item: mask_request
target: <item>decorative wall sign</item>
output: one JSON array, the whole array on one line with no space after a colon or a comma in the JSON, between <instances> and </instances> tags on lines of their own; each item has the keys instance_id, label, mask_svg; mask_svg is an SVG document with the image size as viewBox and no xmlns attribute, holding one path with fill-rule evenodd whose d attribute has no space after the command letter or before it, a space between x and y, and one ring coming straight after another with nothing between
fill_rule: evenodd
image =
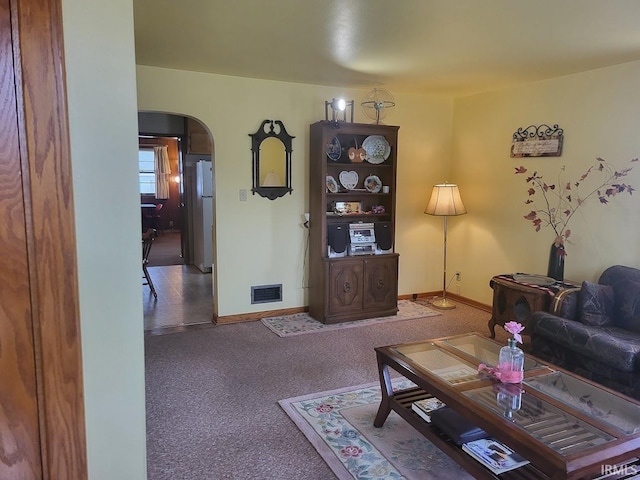
<instances>
[{"instance_id":1,"label":"decorative wall sign","mask_svg":"<svg viewBox=\"0 0 640 480\"><path fill-rule=\"evenodd\" d=\"M561 156L564 135L563 130L557 123L551 127L545 124L538 125L531 125L526 128L519 128L513 135L513 141L511 149L511 158L522 157Z\"/></svg>"}]
</instances>

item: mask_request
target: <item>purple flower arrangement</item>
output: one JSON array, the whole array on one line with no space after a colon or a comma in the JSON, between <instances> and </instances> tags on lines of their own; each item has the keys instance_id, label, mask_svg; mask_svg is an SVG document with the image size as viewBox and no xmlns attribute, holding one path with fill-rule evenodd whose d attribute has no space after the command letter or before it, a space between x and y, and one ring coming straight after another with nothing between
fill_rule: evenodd
<instances>
[{"instance_id":1,"label":"purple flower arrangement","mask_svg":"<svg viewBox=\"0 0 640 480\"><path fill-rule=\"evenodd\" d=\"M556 235L555 246L560 247L570 237L571 231L567 228L571 219L578 209L588 200L593 197L597 197L601 205L607 205L610 198L620 193L626 192L630 194L635 190L632 186L620 181L634 168L630 166L617 170L602 158L598 157L595 163L586 170L576 182L563 181L561 177L566 168L562 166L557 183L553 184L546 183L542 176L536 171L526 177L526 182L529 186L528 191L528 198L524 204L533 204L535 209L530 211L524 218L531 221L536 231L540 231L542 227L551 227ZM586 182L594 173L599 173L603 178L588 186ZM515 174L524 174L528 171L523 165L515 169ZM536 198L541 205L535 206ZM636 158L630 162L637 162Z\"/></svg>"}]
</instances>

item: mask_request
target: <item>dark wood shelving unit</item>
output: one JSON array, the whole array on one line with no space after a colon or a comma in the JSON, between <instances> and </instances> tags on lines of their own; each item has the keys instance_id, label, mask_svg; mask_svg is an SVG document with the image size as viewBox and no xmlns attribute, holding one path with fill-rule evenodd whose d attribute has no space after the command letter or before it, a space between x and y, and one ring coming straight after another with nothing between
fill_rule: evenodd
<instances>
[{"instance_id":1,"label":"dark wood shelving unit","mask_svg":"<svg viewBox=\"0 0 640 480\"><path fill-rule=\"evenodd\" d=\"M310 191L309 209L310 213L309 268L309 312L312 317L324 323L337 323L375 317L397 314L398 274L398 256L393 249L395 235L396 177L398 143L398 126L321 121L310 125ZM329 257L328 242L328 226L342 225L346 230L351 223L366 223L383 224L391 233L391 248L386 253L337 257ZM388 158L379 163L349 161L349 149L361 147L366 138L373 135L379 135L385 138L390 148ZM389 193L366 191L364 181L371 175L378 177L383 185L389 187ZM336 214L336 204L340 202L359 202L362 213ZM357 173L358 183L352 190L340 185L339 177L342 171ZM327 147L335 137L340 145L339 155L334 151L331 159L327 153ZM327 176L333 177L339 189L333 192L328 191ZM372 211L383 208L383 213Z\"/></svg>"}]
</instances>

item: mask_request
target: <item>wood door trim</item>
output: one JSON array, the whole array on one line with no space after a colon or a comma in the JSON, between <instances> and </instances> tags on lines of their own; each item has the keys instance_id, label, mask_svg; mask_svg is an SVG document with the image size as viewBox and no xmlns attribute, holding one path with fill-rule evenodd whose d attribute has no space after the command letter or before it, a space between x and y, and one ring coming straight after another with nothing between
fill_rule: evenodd
<instances>
[{"instance_id":1,"label":"wood door trim","mask_svg":"<svg viewBox=\"0 0 640 480\"><path fill-rule=\"evenodd\" d=\"M77 267L71 169L64 62L61 0L10 0L18 114L18 127L21 139L21 174L24 196L35 353L43 479L72 478L82 480L87 478L86 448Z\"/></svg>"},{"instance_id":2,"label":"wood door trim","mask_svg":"<svg viewBox=\"0 0 640 480\"><path fill-rule=\"evenodd\" d=\"M0 437L0 478L41 478L42 472L39 419L31 303L30 283L26 234L26 221L22 183L18 181L21 169L20 140L18 129L18 110L16 96L16 82L11 31L11 13L9 0L0 0L0 95L2 107L0 111L0 216L3 220L3 227L0 231L0 307L0 407L0 424L2 431Z\"/></svg>"}]
</instances>

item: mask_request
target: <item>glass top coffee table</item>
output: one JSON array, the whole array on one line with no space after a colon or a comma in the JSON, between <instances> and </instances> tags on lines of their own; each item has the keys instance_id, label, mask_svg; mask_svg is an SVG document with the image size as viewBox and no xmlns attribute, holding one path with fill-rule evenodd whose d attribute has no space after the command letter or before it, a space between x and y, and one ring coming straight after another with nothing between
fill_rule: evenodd
<instances>
[{"instance_id":1,"label":"glass top coffee table","mask_svg":"<svg viewBox=\"0 0 640 480\"><path fill-rule=\"evenodd\" d=\"M375 348L382 390L382 400L373 426L381 427L392 409L477 478L540 478L567 479L594 478L610 472L640 473L640 403L554 366L543 364L533 357L525 355L525 372L522 384L503 384L477 372L480 363L495 367L502 345L479 334L469 334L411 343ZM509 446L531 462L519 469L504 473L497 477L468 455L436 428L412 411L412 402L435 396L493 437ZM390 368L413 382L416 386L405 390L393 391Z\"/></svg>"}]
</instances>

